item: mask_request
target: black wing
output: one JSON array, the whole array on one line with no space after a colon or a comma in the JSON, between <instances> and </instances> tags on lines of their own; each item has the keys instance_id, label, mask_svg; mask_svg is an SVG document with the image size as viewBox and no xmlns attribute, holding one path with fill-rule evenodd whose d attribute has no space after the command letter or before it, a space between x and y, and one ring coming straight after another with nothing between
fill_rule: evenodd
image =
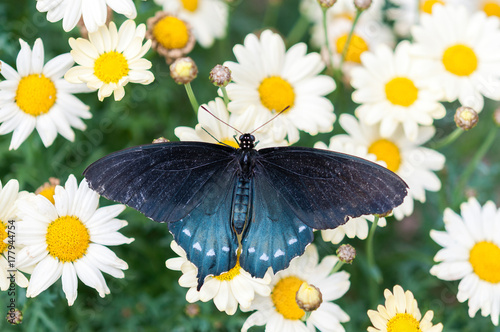
<instances>
[{"instance_id":1,"label":"black wing","mask_svg":"<svg viewBox=\"0 0 500 332\"><path fill-rule=\"evenodd\" d=\"M206 195L230 183L238 165L235 160L235 149L220 145L198 142L169 142L134 147L113 153L93 163L84 171L84 175L88 181L91 188L106 198L123 203L143 213L148 217L159 222L173 222L183 218L204 200Z\"/></svg>"},{"instance_id":2,"label":"black wing","mask_svg":"<svg viewBox=\"0 0 500 332\"><path fill-rule=\"evenodd\" d=\"M271 187L282 196L287 205L302 222L310 227L317 229L331 229L343 224L350 218L368 214L382 214L390 211L401 204L407 193L407 185L401 178L391 171L381 166L363 159L348 155L319 149L292 147L278 147L259 150L255 160L255 179L262 177L266 178Z\"/></svg>"}]
</instances>

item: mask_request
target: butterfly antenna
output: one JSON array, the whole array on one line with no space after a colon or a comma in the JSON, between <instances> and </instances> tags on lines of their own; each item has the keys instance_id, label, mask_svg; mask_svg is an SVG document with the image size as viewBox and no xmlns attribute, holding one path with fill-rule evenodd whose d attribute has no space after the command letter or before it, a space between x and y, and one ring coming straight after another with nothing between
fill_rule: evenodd
<instances>
[{"instance_id":1,"label":"butterfly antenna","mask_svg":"<svg viewBox=\"0 0 500 332\"><path fill-rule=\"evenodd\" d=\"M252 134L258 130L272 121L277 117L283 113L290 108L290 106L286 106L286 107L270 119L263 124L258 127L251 132L250 134Z\"/></svg>"},{"instance_id":2,"label":"butterfly antenna","mask_svg":"<svg viewBox=\"0 0 500 332\"><path fill-rule=\"evenodd\" d=\"M217 142L222 145L231 146L227 144L223 142L222 142L219 140L207 130L203 127L200 128L203 130Z\"/></svg>"},{"instance_id":3,"label":"butterfly antenna","mask_svg":"<svg viewBox=\"0 0 500 332\"><path fill-rule=\"evenodd\" d=\"M205 107L202 104L201 108L202 108L211 115L215 118L229 127L233 129L241 135L243 134L242 132L221 119L211 112Z\"/></svg>"}]
</instances>

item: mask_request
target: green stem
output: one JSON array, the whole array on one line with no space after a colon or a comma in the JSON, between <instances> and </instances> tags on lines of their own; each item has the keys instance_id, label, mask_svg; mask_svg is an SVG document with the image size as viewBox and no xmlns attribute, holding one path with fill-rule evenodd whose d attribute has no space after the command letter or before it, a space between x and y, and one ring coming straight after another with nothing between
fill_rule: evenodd
<instances>
[{"instance_id":1,"label":"green stem","mask_svg":"<svg viewBox=\"0 0 500 332\"><path fill-rule=\"evenodd\" d=\"M327 14L327 9L328 8L322 8L322 20L324 33L325 43L328 53L328 59L327 66L333 68L333 64L332 59L333 57L331 48L328 36Z\"/></svg>"},{"instance_id":2,"label":"green stem","mask_svg":"<svg viewBox=\"0 0 500 332\"><path fill-rule=\"evenodd\" d=\"M354 33L355 27L363 11L364 10L358 9L357 9L355 18L354 19L352 24L351 29L348 36L345 44L342 51L342 54L340 62L340 67L341 67L346 57L350 42Z\"/></svg>"},{"instance_id":3,"label":"green stem","mask_svg":"<svg viewBox=\"0 0 500 332\"><path fill-rule=\"evenodd\" d=\"M379 216L375 216L375 218L372 224L368 237L366 247L366 252L369 269L375 281L379 284L381 283L382 279L381 273L375 262L373 244L375 231L379 220Z\"/></svg>"},{"instance_id":4,"label":"green stem","mask_svg":"<svg viewBox=\"0 0 500 332\"><path fill-rule=\"evenodd\" d=\"M355 18L354 19L349 33L347 37L346 42L344 46L341 54L341 58L337 69L337 73L338 77L341 77L342 73L342 68L343 64L345 61L351 40L354 33L355 28L360 17L363 11L362 9L357 9Z\"/></svg>"},{"instance_id":5,"label":"green stem","mask_svg":"<svg viewBox=\"0 0 500 332\"><path fill-rule=\"evenodd\" d=\"M345 263L339 260L333 268L331 272L329 273L332 274L333 274L339 271L340 269Z\"/></svg>"},{"instance_id":6,"label":"green stem","mask_svg":"<svg viewBox=\"0 0 500 332\"><path fill-rule=\"evenodd\" d=\"M199 107L199 103L197 101L193 91L190 83L183 84L185 88L190 102L196 115L197 115Z\"/></svg>"},{"instance_id":7,"label":"green stem","mask_svg":"<svg viewBox=\"0 0 500 332\"><path fill-rule=\"evenodd\" d=\"M478 163L482 160L492 145L498 132L498 128L493 128L488 135L473 157L460 177L457 185L454 191L455 195L453 202L456 203L453 205L457 206L462 196L465 187L469 179L477 168Z\"/></svg>"},{"instance_id":8,"label":"green stem","mask_svg":"<svg viewBox=\"0 0 500 332\"><path fill-rule=\"evenodd\" d=\"M226 88L225 87L221 87L221 92L222 90L224 102L227 108L228 102L229 104L229 99Z\"/></svg>"},{"instance_id":9,"label":"green stem","mask_svg":"<svg viewBox=\"0 0 500 332\"><path fill-rule=\"evenodd\" d=\"M450 144L456 140L464 131L464 130L458 127L456 129L447 136L431 145L432 149L440 149Z\"/></svg>"},{"instance_id":10,"label":"green stem","mask_svg":"<svg viewBox=\"0 0 500 332\"><path fill-rule=\"evenodd\" d=\"M304 15L300 15L300 16L288 34L286 38L286 41L289 46L293 45L299 42L302 38L306 32L308 27L309 27L309 21Z\"/></svg>"}]
</instances>

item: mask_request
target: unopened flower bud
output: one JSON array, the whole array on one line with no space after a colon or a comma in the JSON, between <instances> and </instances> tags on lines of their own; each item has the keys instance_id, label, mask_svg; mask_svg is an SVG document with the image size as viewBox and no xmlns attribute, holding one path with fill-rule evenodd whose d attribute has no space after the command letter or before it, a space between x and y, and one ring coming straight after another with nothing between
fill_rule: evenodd
<instances>
[{"instance_id":1,"label":"unopened flower bud","mask_svg":"<svg viewBox=\"0 0 500 332\"><path fill-rule=\"evenodd\" d=\"M189 57L183 57L185 58L180 58L174 61L170 66L170 74L176 83L181 84L185 84L189 83L197 77L198 69L194 61Z\"/></svg>"},{"instance_id":2,"label":"unopened flower bud","mask_svg":"<svg viewBox=\"0 0 500 332\"><path fill-rule=\"evenodd\" d=\"M190 303L192 304L188 304L185 308L185 314L191 318L192 318L199 315L200 311L200 309L199 305L195 303Z\"/></svg>"},{"instance_id":3,"label":"unopened flower bud","mask_svg":"<svg viewBox=\"0 0 500 332\"><path fill-rule=\"evenodd\" d=\"M155 139L151 142L154 144L159 143L165 143L170 141L164 137L160 137Z\"/></svg>"},{"instance_id":4,"label":"unopened flower bud","mask_svg":"<svg viewBox=\"0 0 500 332\"><path fill-rule=\"evenodd\" d=\"M16 308L13 308L8 311L6 318L9 323L13 325L17 325L21 324L23 319L23 315L21 311L20 310Z\"/></svg>"},{"instance_id":5,"label":"unopened flower bud","mask_svg":"<svg viewBox=\"0 0 500 332\"><path fill-rule=\"evenodd\" d=\"M364 10L368 9L371 5L372 4L372 0L354 0L354 4L357 9L360 10Z\"/></svg>"},{"instance_id":6,"label":"unopened flower bud","mask_svg":"<svg viewBox=\"0 0 500 332\"><path fill-rule=\"evenodd\" d=\"M469 130L476 126L476 125L478 121L478 116L477 112L473 109L469 107L462 106L457 109L454 118L455 122L457 126L464 130Z\"/></svg>"},{"instance_id":7,"label":"unopened flower bud","mask_svg":"<svg viewBox=\"0 0 500 332\"><path fill-rule=\"evenodd\" d=\"M322 301L322 293L318 288L313 285L309 285L307 282L303 282L296 294L296 302L299 307L305 311L309 312L317 309L321 305Z\"/></svg>"},{"instance_id":8,"label":"unopened flower bud","mask_svg":"<svg viewBox=\"0 0 500 332\"><path fill-rule=\"evenodd\" d=\"M210 72L209 77L210 81L216 86L220 87L224 87L228 85L230 82L232 78L231 77L231 72L229 68L225 66L221 65L216 65Z\"/></svg>"},{"instance_id":9,"label":"unopened flower bud","mask_svg":"<svg viewBox=\"0 0 500 332\"><path fill-rule=\"evenodd\" d=\"M493 114L493 119L496 125L499 126L500 126L500 107L496 109Z\"/></svg>"},{"instance_id":10,"label":"unopened flower bud","mask_svg":"<svg viewBox=\"0 0 500 332\"><path fill-rule=\"evenodd\" d=\"M354 247L348 244L343 244L337 249L336 253L339 260L344 263L351 264L354 259L356 256L356 251Z\"/></svg>"},{"instance_id":11,"label":"unopened flower bud","mask_svg":"<svg viewBox=\"0 0 500 332\"><path fill-rule=\"evenodd\" d=\"M319 5L323 8L326 9L327 9L333 6L337 1L338 0L318 0Z\"/></svg>"}]
</instances>

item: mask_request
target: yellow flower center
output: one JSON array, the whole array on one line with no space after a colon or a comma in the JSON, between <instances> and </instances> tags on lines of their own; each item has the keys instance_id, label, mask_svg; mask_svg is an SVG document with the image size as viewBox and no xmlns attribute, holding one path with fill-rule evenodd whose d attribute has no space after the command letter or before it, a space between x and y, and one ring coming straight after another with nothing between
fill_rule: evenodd
<instances>
[{"instance_id":1,"label":"yellow flower center","mask_svg":"<svg viewBox=\"0 0 500 332\"><path fill-rule=\"evenodd\" d=\"M352 62L361 63L360 57L362 53L369 50L368 44L364 41L365 40L356 34L353 34L350 41L346 55L345 60ZM337 39L336 44L336 48L338 53L342 54L349 34L345 34Z\"/></svg>"},{"instance_id":2,"label":"yellow flower center","mask_svg":"<svg viewBox=\"0 0 500 332\"><path fill-rule=\"evenodd\" d=\"M408 313L399 313L392 317L387 324L387 332L421 332L419 321L416 320L414 316Z\"/></svg>"},{"instance_id":3,"label":"yellow flower center","mask_svg":"<svg viewBox=\"0 0 500 332\"><path fill-rule=\"evenodd\" d=\"M473 73L476 69L478 65L478 59L474 51L470 47L461 44L457 44L446 49L442 57L442 61L447 71L458 76L468 76Z\"/></svg>"},{"instance_id":4,"label":"yellow flower center","mask_svg":"<svg viewBox=\"0 0 500 332\"><path fill-rule=\"evenodd\" d=\"M410 106L417 100L418 96L418 90L413 81L405 77L396 77L391 80L385 85L385 91L387 99L393 104L402 106L406 107Z\"/></svg>"},{"instance_id":5,"label":"yellow flower center","mask_svg":"<svg viewBox=\"0 0 500 332\"><path fill-rule=\"evenodd\" d=\"M35 117L49 112L56 101L56 95L57 91L53 81L41 74L32 74L22 78L19 83L16 93L15 101L19 108L24 112Z\"/></svg>"},{"instance_id":6,"label":"yellow flower center","mask_svg":"<svg viewBox=\"0 0 500 332\"><path fill-rule=\"evenodd\" d=\"M303 282L304 281L294 276L290 276L280 280L274 287L272 291L271 298L273 302L277 312L281 314L284 318L292 320L299 320L305 315L305 311L300 308L296 302L296 294Z\"/></svg>"},{"instance_id":7,"label":"yellow flower center","mask_svg":"<svg viewBox=\"0 0 500 332\"><path fill-rule=\"evenodd\" d=\"M89 232L85 225L76 216L62 216L50 223L47 229L46 240L48 253L55 258L57 258L62 262L73 262L84 256L90 243L90 237Z\"/></svg>"},{"instance_id":8,"label":"yellow flower center","mask_svg":"<svg viewBox=\"0 0 500 332\"><path fill-rule=\"evenodd\" d=\"M401 162L401 157L399 149L394 143L386 139L379 139L371 144L367 152L374 154L377 158L377 159L385 162L389 170L395 172L399 169Z\"/></svg>"},{"instance_id":9,"label":"yellow flower center","mask_svg":"<svg viewBox=\"0 0 500 332\"><path fill-rule=\"evenodd\" d=\"M0 220L0 253L3 253L8 246L8 244L4 242L8 235L7 230L6 224L4 222Z\"/></svg>"},{"instance_id":10,"label":"yellow flower center","mask_svg":"<svg viewBox=\"0 0 500 332\"><path fill-rule=\"evenodd\" d=\"M294 90L290 83L278 76L272 76L264 79L261 83L258 89L260 97L261 103L268 109L272 111L280 112L287 107L291 108L294 104L295 96Z\"/></svg>"},{"instance_id":11,"label":"yellow flower center","mask_svg":"<svg viewBox=\"0 0 500 332\"><path fill-rule=\"evenodd\" d=\"M237 261L235 265L232 269L217 276L215 278L221 281L229 281L236 277L236 276L240 274L240 270L241 268L239 262L239 255L238 253Z\"/></svg>"},{"instance_id":12,"label":"yellow flower center","mask_svg":"<svg viewBox=\"0 0 500 332\"><path fill-rule=\"evenodd\" d=\"M181 49L185 47L189 40L190 33L185 23L181 20L175 17L171 16L166 16L158 22L156 24L153 28L153 36L164 48L169 49Z\"/></svg>"},{"instance_id":13,"label":"yellow flower center","mask_svg":"<svg viewBox=\"0 0 500 332\"><path fill-rule=\"evenodd\" d=\"M483 4L483 10L487 16L495 16L500 17L500 4L497 3L492 1L488 1Z\"/></svg>"},{"instance_id":14,"label":"yellow flower center","mask_svg":"<svg viewBox=\"0 0 500 332\"><path fill-rule=\"evenodd\" d=\"M420 7L421 11L430 14L432 14L432 9L435 4L439 4L444 5L444 1L440 0L423 0L425 1L421 1L421 3Z\"/></svg>"},{"instance_id":15,"label":"yellow flower center","mask_svg":"<svg viewBox=\"0 0 500 332\"><path fill-rule=\"evenodd\" d=\"M198 0L181 0L184 8L189 11L194 12L197 10L198 6Z\"/></svg>"},{"instance_id":16,"label":"yellow flower center","mask_svg":"<svg viewBox=\"0 0 500 332\"><path fill-rule=\"evenodd\" d=\"M475 274L481 279L488 282L493 283L500 283L500 248L496 245L490 242L484 241L476 243L470 252L469 261L473 268Z\"/></svg>"},{"instance_id":17,"label":"yellow flower center","mask_svg":"<svg viewBox=\"0 0 500 332\"><path fill-rule=\"evenodd\" d=\"M55 204L54 196L55 192L55 186L48 186L38 193L45 197L53 204Z\"/></svg>"},{"instance_id":18,"label":"yellow flower center","mask_svg":"<svg viewBox=\"0 0 500 332\"><path fill-rule=\"evenodd\" d=\"M235 148L239 148L239 146L237 142L233 139L226 138L221 141L222 144L220 145L228 145Z\"/></svg>"},{"instance_id":19,"label":"yellow flower center","mask_svg":"<svg viewBox=\"0 0 500 332\"><path fill-rule=\"evenodd\" d=\"M97 78L103 82L107 84L112 83L118 83L120 79L127 75L129 71L128 61L123 54L115 51L111 51L102 54L95 62L94 67L94 73Z\"/></svg>"}]
</instances>

